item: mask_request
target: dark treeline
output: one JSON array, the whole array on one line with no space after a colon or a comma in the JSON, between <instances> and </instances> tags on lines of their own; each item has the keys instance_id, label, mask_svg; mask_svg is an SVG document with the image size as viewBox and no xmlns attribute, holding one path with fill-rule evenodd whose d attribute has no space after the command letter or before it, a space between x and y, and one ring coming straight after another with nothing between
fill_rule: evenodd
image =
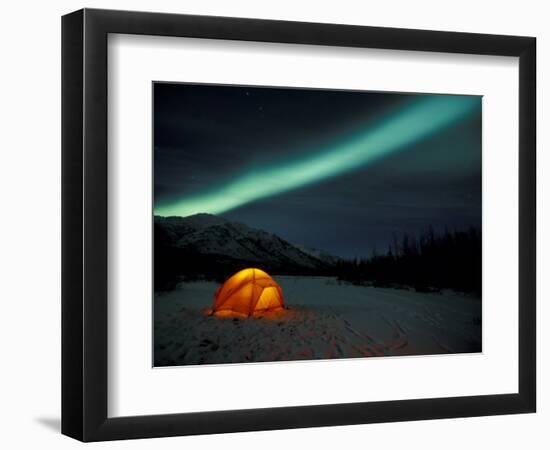
<instances>
[{"instance_id":1,"label":"dark treeline","mask_svg":"<svg viewBox=\"0 0 550 450\"><path fill-rule=\"evenodd\" d=\"M294 267L290 264L275 264L276 261L266 261L260 266L272 275L331 276L336 276L341 280L360 285L371 285L381 287L410 287L426 292L447 288L481 294L481 231L475 228L471 228L465 231L446 231L438 234L431 229L417 237L406 234L393 236L393 240L384 253L378 254L374 252L370 258L359 258L352 260L339 260L333 265L321 265L315 268ZM211 280L222 282L238 270L258 265L257 261L243 261L220 255L203 255L199 250L192 247L180 248L174 244L173 239L163 228L155 223L154 236L154 283L156 291L171 290L181 280Z\"/></svg>"},{"instance_id":2,"label":"dark treeline","mask_svg":"<svg viewBox=\"0 0 550 450\"><path fill-rule=\"evenodd\" d=\"M191 248L180 248L176 246L171 238L163 228L156 223L154 226L154 287L155 291L161 291L174 289L179 281L186 280L198 280L203 279L221 282L241 268L234 266L231 261L214 261L210 258Z\"/></svg>"},{"instance_id":3,"label":"dark treeline","mask_svg":"<svg viewBox=\"0 0 550 450\"><path fill-rule=\"evenodd\" d=\"M400 236L394 235L392 243L384 254L373 253L369 259L342 260L337 265L337 272L339 279L358 284L371 284L377 286L410 286L419 291L427 292L443 288L448 288L481 294L482 251L481 242L481 231L475 228L471 228L465 231L447 231L438 234L431 228L426 232L417 237L406 234Z\"/></svg>"}]
</instances>

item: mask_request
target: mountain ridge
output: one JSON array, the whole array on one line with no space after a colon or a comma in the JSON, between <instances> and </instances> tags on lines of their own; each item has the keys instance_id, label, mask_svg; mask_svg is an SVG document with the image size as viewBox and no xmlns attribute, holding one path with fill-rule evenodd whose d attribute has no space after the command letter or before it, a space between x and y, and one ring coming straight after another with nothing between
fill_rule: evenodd
<instances>
[{"instance_id":1,"label":"mountain ridge","mask_svg":"<svg viewBox=\"0 0 550 450\"><path fill-rule=\"evenodd\" d=\"M245 267L255 266L276 274L316 274L328 270L334 265L337 258L322 252L293 244L272 233L210 214L201 213L186 217L172 216L154 216L155 234L155 267L162 268L184 275L188 273L218 274L222 276ZM165 267L169 261L163 261L163 258L168 258L173 267Z\"/></svg>"}]
</instances>

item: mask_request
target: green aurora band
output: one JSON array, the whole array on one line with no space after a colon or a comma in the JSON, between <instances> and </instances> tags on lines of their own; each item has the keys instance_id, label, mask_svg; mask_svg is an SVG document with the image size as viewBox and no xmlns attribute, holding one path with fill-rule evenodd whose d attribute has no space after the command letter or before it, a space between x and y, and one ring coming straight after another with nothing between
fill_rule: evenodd
<instances>
[{"instance_id":1,"label":"green aurora band","mask_svg":"<svg viewBox=\"0 0 550 450\"><path fill-rule=\"evenodd\" d=\"M231 179L210 190L193 194L155 207L155 214L162 216L186 216L198 213L220 214L261 199L277 195L355 170L383 157L404 149L422 139L430 136L461 120L467 115L480 109L480 97L436 95L421 97L376 121L366 128L337 144L330 145L314 153L309 152L276 164L257 167L248 167Z\"/></svg>"}]
</instances>

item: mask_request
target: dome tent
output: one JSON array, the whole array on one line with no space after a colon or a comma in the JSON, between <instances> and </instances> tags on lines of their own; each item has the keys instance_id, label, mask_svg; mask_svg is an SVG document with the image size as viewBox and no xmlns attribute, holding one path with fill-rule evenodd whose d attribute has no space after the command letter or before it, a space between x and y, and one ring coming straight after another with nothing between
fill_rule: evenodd
<instances>
[{"instance_id":1,"label":"dome tent","mask_svg":"<svg viewBox=\"0 0 550 450\"><path fill-rule=\"evenodd\" d=\"M223 285L216 291L214 304L211 313L218 316L242 316L247 317L257 315L265 312L284 308L283 296L281 287L265 272L256 268L248 268L238 272L225 281Z\"/></svg>"}]
</instances>

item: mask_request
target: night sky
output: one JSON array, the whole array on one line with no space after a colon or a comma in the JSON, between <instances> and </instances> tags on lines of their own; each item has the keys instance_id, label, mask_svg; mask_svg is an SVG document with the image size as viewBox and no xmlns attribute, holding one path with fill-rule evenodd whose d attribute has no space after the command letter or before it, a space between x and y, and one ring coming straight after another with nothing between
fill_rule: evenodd
<instances>
[{"instance_id":1,"label":"night sky","mask_svg":"<svg viewBox=\"0 0 550 450\"><path fill-rule=\"evenodd\" d=\"M432 225L436 230L481 227L481 97L401 94L345 91L154 83L154 175L155 214L185 216L200 212L211 213L274 233L291 242L323 250L341 257L367 257L375 249L379 254L386 251L393 234L406 232L416 235Z\"/></svg>"}]
</instances>

